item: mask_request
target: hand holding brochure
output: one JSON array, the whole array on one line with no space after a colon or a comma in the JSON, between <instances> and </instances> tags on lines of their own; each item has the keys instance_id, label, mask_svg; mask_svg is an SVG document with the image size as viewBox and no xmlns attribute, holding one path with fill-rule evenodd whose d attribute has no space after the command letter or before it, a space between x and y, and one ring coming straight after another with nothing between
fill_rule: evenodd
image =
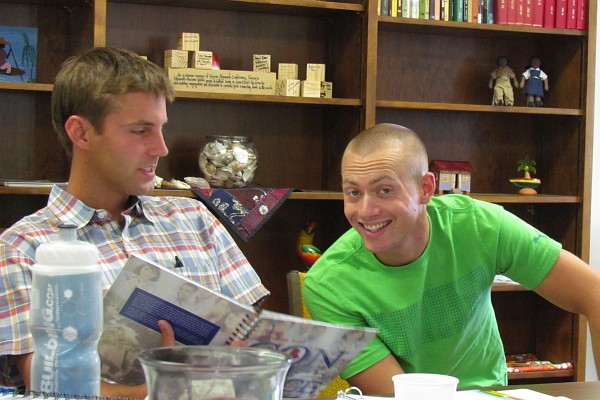
<instances>
[{"instance_id":1,"label":"hand holding brochure","mask_svg":"<svg viewBox=\"0 0 600 400\"><path fill-rule=\"evenodd\" d=\"M102 363L102 376L114 382L133 385L144 382L143 370L137 358L140 350L161 346L160 332L157 324L160 319L168 320L173 327L177 343L183 345L224 345L243 340L248 347L260 347L285 352L291 355L294 361L288 373L284 390L284 398L308 398L316 396L376 335L376 329L336 325L269 311L240 303L222 294L204 287L180 275L138 255L134 255L127 262L104 298L104 331L98 347ZM143 276L151 275L151 271L159 277L154 280L143 280Z\"/></svg>"}]
</instances>

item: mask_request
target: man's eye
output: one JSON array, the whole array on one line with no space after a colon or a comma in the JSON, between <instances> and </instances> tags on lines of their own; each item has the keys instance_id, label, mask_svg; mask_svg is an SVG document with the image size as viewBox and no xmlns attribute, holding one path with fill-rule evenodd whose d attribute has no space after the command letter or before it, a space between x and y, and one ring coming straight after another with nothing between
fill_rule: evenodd
<instances>
[{"instance_id":1,"label":"man's eye","mask_svg":"<svg viewBox=\"0 0 600 400\"><path fill-rule=\"evenodd\" d=\"M380 191L380 193L385 194L387 194L391 192L392 191L391 188L381 188Z\"/></svg>"}]
</instances>

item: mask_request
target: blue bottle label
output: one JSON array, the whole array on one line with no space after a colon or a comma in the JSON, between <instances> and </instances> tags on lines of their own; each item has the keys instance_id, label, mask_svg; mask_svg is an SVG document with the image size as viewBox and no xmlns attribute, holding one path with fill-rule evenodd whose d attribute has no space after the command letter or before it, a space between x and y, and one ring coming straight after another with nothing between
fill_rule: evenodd
<instances>
[{"instance_id":1,"label":"blue bottle label","mask_svg":"<svg viewBox=\"0 0 600 400\"><path fill-rule=\"evenodd\" d=\"M35 350L32 362L32 389L36 391L77 395L99 395L100 362L97 350L97 346L102 330L102 297L100 272L74 275L50 276L35 274L34 279L30 325L35 344Z\"/></svg>"}]
</instances>

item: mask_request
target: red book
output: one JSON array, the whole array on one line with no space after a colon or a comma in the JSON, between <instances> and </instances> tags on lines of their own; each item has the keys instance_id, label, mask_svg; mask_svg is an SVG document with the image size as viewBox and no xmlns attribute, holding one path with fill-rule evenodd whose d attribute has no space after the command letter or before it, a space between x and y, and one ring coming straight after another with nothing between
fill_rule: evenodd
<instances>
[{"instance_id":1,"label":"red book","mask_svg":"<svg viewBox=\"0 0 600 400\"><path fill-rule=\"evenodd\" d=\"M508 1L510 0L496 0L495 4L496 6L494 18L496 24L501 24L505 25L508 24Z\"/></svg>"},{"instance_id":2,"label":"red book","mask_svg":"<svg viewBox=\"0 0 600 400\"><path fill-rule=\"evenodd\" d=\"M576 29L582 30L586 30L587 26L587 0L578 0L577 19L577 24Z\"/></svg>"},{"instance_id":3,"label":"red book","mask_svg":"<svg viewBox=\"0 0 600 400\"><path fill-rule=\"evenodd\" d=\"M555 27L558 28L566 28L567 24L567 18L568 0L557 0L556 3L556 8Z\"/></svg>"},{"instance_id":4,"label":"red book","mask_svg":"<svg viewBox=\"0 0 600 400\"><path fill-rule=\"evenodd\" d=\"M533 4L532 4L534 0L525 0L524 9L524 25L528 26L532 26L532 10Z\"/></svg>"},{"instance_id":5,"label":"red book","mask_svg":"<svg viewBox=\"0 0 600 400\"><path fill-rule=\"evenodd\" d=\"M542 27L544 23L544 7L545 1L543 0L532 0L532 24L533 26Z\"/></svg>"},{"instance_id":6,"label":"red book","mask_svg":"<svg viewBox=\"0 0 600 400\"><path fill-rule=\"evenodd\" d=\"M507 23L510 25L515 25L516 23L517 9L517 0L507 0L508 2L507 19Z\"/></svg>"},{"instance_id":7,"label":"red book","mask_svg":"<svg viewBox=\"0 0 600 400\"><path fill-rule=\"evenodd\" d=\"M525 5L525 0L516 0L516 17L515 24L518 25L523 25L524 23L524 17L525 13L524 11Z\"/></svg>"},{"instance_id":8,"label":"red book","mask_svg":"<svg viewBox=\"0 0 600 400\"><path fill-rule=\"evenodd\" d=\"M566 27L569 29L576 29L577 23L577 16L578 0L568 0L567 7L567 16Z\"/></svg>"},{"instance_id":9,"label":"red book","mask_svg":"<svg viewBox=\"0 0 600 400\"><path fill-rule=\"evenodd\" d=\"M556 1L558 0L545 0L544 9L544 16L543 27L549 28L553 28L555 27L556 15Z\"/></svg>"}]
</instances>

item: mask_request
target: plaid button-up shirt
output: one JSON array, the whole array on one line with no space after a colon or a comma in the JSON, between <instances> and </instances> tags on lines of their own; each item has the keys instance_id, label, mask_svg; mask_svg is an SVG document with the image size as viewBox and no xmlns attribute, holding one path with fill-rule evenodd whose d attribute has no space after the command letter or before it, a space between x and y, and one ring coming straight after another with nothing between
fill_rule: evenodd
<instances>
[{"instance_id":1,"label":"plaid button-up shirt","mask_svg":"<svg viewBox=\"0 0 600 400\"><path fill-rule=\"evenodd\" d=\"M218 291L243 303L252 304L268 294L257 275L222 224L210 213L202 203L193 199L171 197L165 198L145 196L132 197L129 208L124 212L125 222L122 228L105 210L92 209L65 191L63 186L54 185L47 206L35 213L22 219L0 235L0 385L22 385L22 380L7 355L28 353L34 350L32 338L28 325L30 304L31 274L29 267L35 263L35 251L40 244L58 239L57 223L63 223L78 226L78 239L92 243L98 247L103 274L103 291L107 291L131 254L140 254L168 268L174 268L176 255L180 261L177 272L211 289Z\"/></svg>"}]
</instances>

